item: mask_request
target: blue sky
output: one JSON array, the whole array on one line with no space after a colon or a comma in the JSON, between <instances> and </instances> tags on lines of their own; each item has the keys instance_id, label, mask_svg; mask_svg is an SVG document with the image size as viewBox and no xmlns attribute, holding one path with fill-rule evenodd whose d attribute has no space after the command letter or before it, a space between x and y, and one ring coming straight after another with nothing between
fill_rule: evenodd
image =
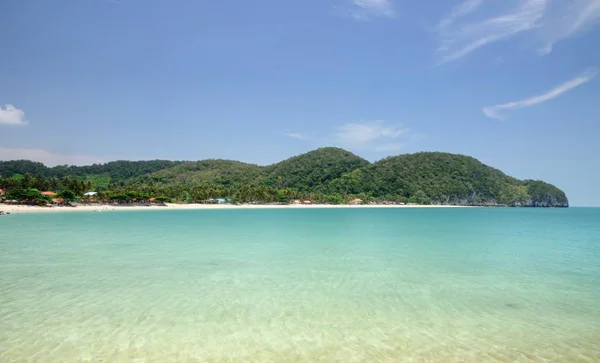
<instances>
[{"instance_id":1,"label":"blue sky","mask_svg":"<svg viewBox=\"0 0 600 363\"><path fill-rule=\"evenodd\" d=\"M600 0L466 0L429 2L413 0L197 1L114 0L65 0L57 1L5 1L0 4L0 159L28 158L51 164L82 164L120 159L180 159L229 158L265 165L320 146L341 146L371 160L402 153L437 150L470 155L515 177L543 179L565 189L573 205L600 205L600 77L596 77L600 63Z\"/></svg>"}]
</instances>

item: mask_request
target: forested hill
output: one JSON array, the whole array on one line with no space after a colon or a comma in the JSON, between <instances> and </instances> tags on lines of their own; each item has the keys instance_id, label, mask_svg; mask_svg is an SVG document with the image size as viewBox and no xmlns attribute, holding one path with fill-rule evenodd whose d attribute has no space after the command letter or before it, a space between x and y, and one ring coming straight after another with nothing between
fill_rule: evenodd
<instances>
[{"instance_id":1,"label":"forested hill","mask_svg":"<svg viewBox=\"0 0 600 363\"><path fill-rule=\"evenodd\" d=\"M489 206L568 207L568 201L564 192L552 185L539 181L515 179L468 156L437 152L427 152L394 156L372 163L345 150L337 148L321 148L268 166L262 166L227 160L207 160L191 162L158 160L148 161L119 161L88 166L58 166L50 168L38 163L25 160L11 161L0 161L0 188L10 190L31 188L58 191L69 189L79 196L88 191L97 191L106 199L129 196L160 197L182 202L200 202L210 198L230 198L242 202L286 202L292 199L305 199L323 203L343 203L356 197L366 202L397 202L427 204L476 205Z\"/></svg>"}]
</instances>

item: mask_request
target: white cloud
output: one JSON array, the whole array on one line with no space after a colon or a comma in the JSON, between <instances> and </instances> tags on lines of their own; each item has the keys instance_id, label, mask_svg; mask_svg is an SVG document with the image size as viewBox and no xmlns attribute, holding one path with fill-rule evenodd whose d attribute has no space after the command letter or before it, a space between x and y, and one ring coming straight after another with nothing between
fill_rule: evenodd
<instances>
[{"instance_id":1,"label":"white cloud","mask_svg":"<svg viewBox=\"0 0 600 363\"><path fill-rule=\"evenodd\" d=\"M483 0L467 0L462 3L455 6L452 10L449 15L442 19L438 24L437 29L442 29L447 27L451 25L455 20L468 14L476 10L483 2Z\"/></svg>"},{"instance_id":2,"label":"white cloud","mask_svg":"<svg viewBox=\"0 0 600 363\"><path fill-rule=\"evenodd\" d=\"M394 18L396 15L393 2L392 0L352 0L353 7L350 11L351 15L356 19L365 20L374 17Z\"/></svg>"},{"instance_id":3,"label":"white cloud","mask_svg":"<svg viewBox=\"0 0 600 363\"><path fill-rule=\"evenodd\" d=\"M375 147L375 151L382 151L380 152L387 151L399 151L403 149L404 145L405 144L399 143L384 143L386 144L382 144Z\"/></svg>"},{"instance_id":4,"label":"white cloud","mask_svg":"<svg viewBox=\"0 0 600 363\"><path fill-rule=\"evenodd\" d=\"M399 126L393 125L387 125L382 121L368 121L359 123L349 123L340 127L334 135L336 142L342 146L357 149L371 149L379 151L384 151L381 147L390 149L390 140L397 139L402 136L407 134L408 130Z\"/></svg>"},{"instance_id":5,"label":"white cloud","mask_svg":"<svg viewBox=\"0 0 600 363\"><path fill-rule=\"evenodd\" d=\"M0 104L0 125L26 125L27 123L24 111L16 108L12 104L7 104L3 109Z\"/></svg>"},{"instance_id":6,"label":"white cloud","mask_svg":"<svg viewBox=\"0 0 600 363\"><path fill-rule=\"evenodd\" d=\"M549 9L545 26L541 30L540 35L545 44L540 49L541 54L549 54L557 42L585 33L600 23L600 0L564 0L561 2L552 3Z\"/></svg>"},{"instance_id":7,"label":"white cloud","mask_svg":"<svg viewBox=\"0 0 600 363\"><path fill-rule=\"evenodd\" d=\"M283 136L287 136L287 137L299 140L310 140L311 138L310 136L304 133L296 132L288 132L283 134L285 135Z\"/></svg>"},{"instance_id":8,"label":"white cloud","mask_svg":"<svg viewBox=\"0 0 600 363\"><path fill-rule=\"evenodd\" d=\"M438 49L440 59L439 64L457 60L482 47L511 37L523 32L528 31L540 26L540 22L544 14L548 0L522 0L516 2L516 7L501 6L501 11L494 11L493 15L468 22L458 23L457 21L467 15L471 15L482 8L483 3L471 0L458 5L446 18L441 20L436 29L441 43ZM493 6L498 7L498 2L487 2ZM505 4L514 4L514 1L506 1Z\"/></svg>"},{"instance_id":9,"label":"white cloud","mask_svg":"<svg viewBox=\"0 0 600 363\"><path fill-rule=\"evenodd\" d=\"M538 95L521 100L482 108L484 113L488 117L502 120L503 118L498 111L519 109L546 102L555 98L571 90L592 80L598 73L596 70L590 70L546 92L540 95Z\"/></svg>"},{"instance_id":10,"label":"white cloud","mask_svg":"<svg viewBox=\"0 0 600 363\"><path fill-rule=\"evenodd\" d=\"M596 26L600 21L600 0L562 0L558 1L544 0L506 0L502 1L480 0L465 0L456 5L446 16L442 18L434 29L439 40L438 51L438 64L458 60L483 47L521 35L528 35L532 44L536 44L541 54L549 54L557 42L582 34Z\"/></svg>"},{"instance_id":11,"label":"white cloud","mask_svg":"<svg viewBox=\"0 0 600 363\"><path fill-rule=\"evenodd\" d=\"M78 155L70 155L54 153L43 149L11 148L4 148L0 147L0 160L16 160L23 159L41 162L48 166L63 165L65 164L70 165L86 165L104 162L100 158Z\"/></svg>"}]
</instances>

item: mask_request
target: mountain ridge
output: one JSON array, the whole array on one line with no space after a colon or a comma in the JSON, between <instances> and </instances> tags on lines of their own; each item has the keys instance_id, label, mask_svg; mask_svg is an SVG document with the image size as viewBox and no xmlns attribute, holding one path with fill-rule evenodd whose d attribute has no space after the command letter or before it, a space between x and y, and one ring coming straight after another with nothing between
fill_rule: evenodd
<instances>
[{"instance_id":1,"label":"mountain ridge","mask_svg":"<svg viewBox=\"0 0 600 363\"><path fill-rule=\"evenodd\" d=\"M320 148L265 166L224 159L208 159L196 161L171 161L167 160L129 161L124 160L85 166L56 166L51 168L28 160L0 161L0 187L11 189L22 187L49 187L58 190L65 189L60 180L69 179L70 189L79 182L85 184L75 189L88 187L101 192L122 194L128 191L141 191L150 195L163 195L178 201L200 201L204 198L229 197L246 202L283 202L298 198L328 203L341 203L355 198L376 202L388 201L407 203L485 206L568 207L568 200L564 192L555 186L541 181L516 179L470 156L440 152L423 152L390 156L372 163L344 149L333 147Z\"/></svg>"}]
</instances>

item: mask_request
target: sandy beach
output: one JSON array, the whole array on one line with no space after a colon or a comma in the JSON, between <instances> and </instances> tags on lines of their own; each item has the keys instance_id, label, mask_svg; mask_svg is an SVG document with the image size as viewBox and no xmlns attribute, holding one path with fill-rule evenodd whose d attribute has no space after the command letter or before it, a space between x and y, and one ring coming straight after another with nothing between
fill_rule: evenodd
<instances>
[{"instance_id":1,"label":"sandy beach","mask_svg":"<svg viewBox=\"0 0 600 363\"><path fill-rule=\"evenodd\" d=\"M97 205L81 205L73 207L49 207L17 205L0 204L0 211L13 214L42 213L96 212L127 211L158 210L212 210L235 209L304 209L327 208L466 208L462 206L434 205L327 205L323 204L301 205L296 204L284 205L265 205L243 204L236 205L224 204L168 204L165 206L159 206L155 205L149 206Z\"/></svg>"}]
</instances>

